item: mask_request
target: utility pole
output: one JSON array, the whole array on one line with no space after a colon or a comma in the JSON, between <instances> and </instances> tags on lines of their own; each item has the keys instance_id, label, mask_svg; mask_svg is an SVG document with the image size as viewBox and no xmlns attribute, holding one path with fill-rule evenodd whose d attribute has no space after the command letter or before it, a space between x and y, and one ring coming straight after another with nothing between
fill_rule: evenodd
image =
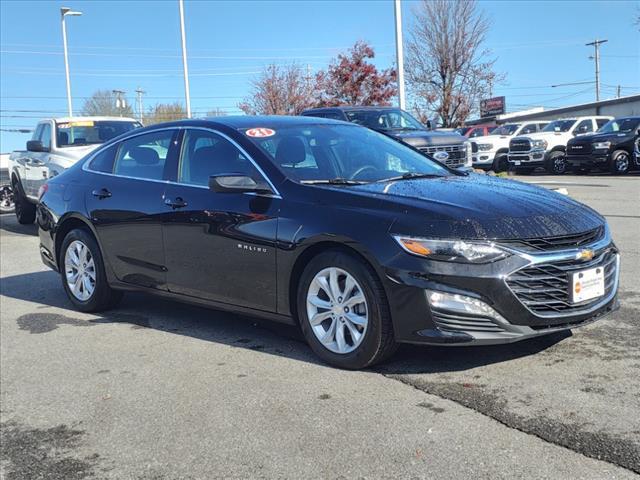
<instances>
[{"instance_id":1,"label":"utility pole","mask_svg":"<svg viewBox=\"0 0 640 480\"><path fill-rule=\"evenodd\" d=\"M180 23L181 31L182 52L183 62L184 77L185 93L185 97L187 113L187 118L191 118L192 114L191 115L190 93L189 80L187 59L186 44L186 39L184 21L184 5L183 0L179 0Z\"/></svg>"},{"instance_id":2,"label":"utility pole","mask_svg":"<svg viewBox=\"0 0 640 480\"><path fill-rule=\"evenodd\" d=\"M593 46L595 51L594 59L595 61L595 73L596 95L596 101L600 101L600 63L599 46L604 43L605 43L609 40L600 40L596 39L593 41L584 45L589 46Z\"/></svg>"},{"instance_id":3,"label":"utility pole","mask_svg":"<svg viewBox=\"0 0 640 480\"><path fill-rule=\"evenodd\" d=\"M617 98L620 98L621 96L621 85L618 85L617 88Z\"/></svg>"},{"instance_id":4,"label":"utility pole","mask_svg":"<svg viewBox=\"0 0 640 480\"><path fill-rule=\"evenodd\" d=\"M135 92L137 96L138 114L138 118L141 124L142 122L143 124L143 103L142 96L147 92L143 91L139 86L135 91Z\"/></svg>"},{"instance_id":5,"label":"utility pole","mask_svg":"<svg viewBox=\"0 0 640 480\"><path fill-rule=\"evenodd\" d=\"M406 107L405 96L404 73L403 45L402 32L402 23L401 0L394 0L395 26L396 51L397 71L398 92L399 102L399 107L404 110Z\"/></svg>"},{"instance_id":6,"label":"utility pole","mask_svg":"<svg viewBox=\"0 0 640 480\"><path fill-rule=\"evenodd\" d=\"M119 116L122 117L122 112L126 107L126 100L124 99L124 95L126 92L122 90L115 90L116 89L112 90L112 92L116 97L116 107L119 112Z\"/></svg>"}]
</instances>

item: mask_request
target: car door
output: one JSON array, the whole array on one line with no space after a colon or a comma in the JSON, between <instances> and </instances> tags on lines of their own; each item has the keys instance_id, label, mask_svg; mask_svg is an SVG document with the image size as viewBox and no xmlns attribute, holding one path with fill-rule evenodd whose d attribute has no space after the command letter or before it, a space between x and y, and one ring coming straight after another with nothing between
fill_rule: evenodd
<instances>
[{"instance_id":1,"label":"car door","mask_svg":"<svg viewBox=\"0 0 640 480\"><path fill-rule=\"evenodd\" d=\"M51 122L42 123L42 128L39 138L44 150L41 152L32 152L30 156L30 160L28 168L29 176L29 195L36 197L39 189L46 181L49 177L49 171L48 164L51 157L52 141L52 127Z\"/></svg>"},{"instance_id":2,"label":"car door","mask_svg":"<svg viewBox=\"0 0 640 480\"><path fill-rule=\"evenodd\" d=\"M96 229L103 252L116 277L122 282L158 289L166 289L166 268L162 234L162 220L167 211L164 200L171 159L177 155L178 129L165 128L131 137L99 151L83 168L88 171L89 188L86 193L87 210Z\"/></svg>"},{"instance_id":3,"label":"car door","mask_svg":"<svg viewBox=\"0 0 640 480\"><path fill-rule=\"evenodd\" d=\"M166 196L168 212L164 215L163 232L166 258L168 287L171 292L268 311L276 312L276 249L277 219L280 203L279 195L259 195L248 193L216 193L208 188L209 176L226 173L242 173L260 181L268 180L244 150L224 134L205 129L188 128L184 132L179 163L176 170L176 182L168 186Z\"/></svg>"}]
</instances>

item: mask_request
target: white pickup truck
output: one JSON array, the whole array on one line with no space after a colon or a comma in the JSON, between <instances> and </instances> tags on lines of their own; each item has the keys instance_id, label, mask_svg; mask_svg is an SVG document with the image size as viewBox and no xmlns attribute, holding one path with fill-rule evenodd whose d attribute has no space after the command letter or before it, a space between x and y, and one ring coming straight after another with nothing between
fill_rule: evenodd
<instances>
[{"instance_id":1,"label":"white pickup truck","mask_svg":"<svg viewBox=\"0 0 640 480\"><path fill-rule=\"evenodd\" d=\"M585 116L555 120L548 124L542 131L524 136L517 136L509 141L508 161L510 168L514 169L516 173L525 174L531 173L538 167L543 167L550 173L558 175L564 173L567 169L567 164L565 160L566 146L569 140L579 135L585 135L596 131L614 117L602 116Z\"/></svg>"},{"instance_id":2,"label":"white pickup truck","mask_svg":"<svg viewBox=\"0 0 640 480\"><path fill-rule=\"evenodd\" d=\"M101 144L128 131L142 126L136 119L121 117L74 117L72 118L46 119L39 122L31 140L27 142L26 151L14 151L10 157L9 173L14 196L16 217L21 224L34 223L39 189L48 179L57 175L74 164Z\"/></svg>"},{"instance_id":3,"label":"white pickup truck","mask_svg":"<svg viewBox=\"0 0 640 480\"><path fill-rule=\"evenodd\" d=\"M506 123L494 129L490 135L479 137L471 143L476 145L473 149L472 162L473 167L484 170L492 170L495 172L507 171L508 167L507 155L509 150L509 142L512 137L522 135L527 135L541 131L549 122L540 120L520 123Z\"/></svg>"}]
</instances>

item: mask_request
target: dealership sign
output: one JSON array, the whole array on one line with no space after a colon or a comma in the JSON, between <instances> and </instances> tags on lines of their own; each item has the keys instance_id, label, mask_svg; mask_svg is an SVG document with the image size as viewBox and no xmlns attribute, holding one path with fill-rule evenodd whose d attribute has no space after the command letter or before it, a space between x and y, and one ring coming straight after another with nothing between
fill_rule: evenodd
<instances>
[{"instance_id":1,"label":"dealership sign","mask_svg":"<svg viewBox=\"0 0 640 480\"><path fill-rule=\"evenodd\" d=\"M505 97L501 96L488 99L481 100L480 105L480 116L482 117L493 116L503 114L506 112L506 104Z\"/></svg>"}]
</instances>

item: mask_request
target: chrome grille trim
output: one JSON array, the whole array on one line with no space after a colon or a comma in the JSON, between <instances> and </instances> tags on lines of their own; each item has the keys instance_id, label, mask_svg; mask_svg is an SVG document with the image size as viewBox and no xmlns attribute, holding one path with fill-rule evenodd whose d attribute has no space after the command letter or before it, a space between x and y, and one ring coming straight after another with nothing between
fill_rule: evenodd
<instances>
[{"instance_id":1,"label":"chrome grille trim","mask_svg":"<svg viewBox=\"0 0 640 480\"><path fill-rule=\"evenodd\" d=\"M443 330L452 331L481 332L505 332L504 328L497 324L490 318L477 315L469 316L458 314L454 314L445 310L431 307L432 318L438 327Z\"/></svg>"},{"instance_id":2,"label":"chrome grille trim","mask_svg":"<svg viewBox=\"0 0 640 480\"><path fill-rule=\"evenodd\" d=\"M458 167L465 164L466 156L466 148L464 144L459 145L440 145L417 147L419 151L431 156L437 152L441 151L449 153L451 155L443 163L450 167Z\"/></svg>"}]
</instances>

